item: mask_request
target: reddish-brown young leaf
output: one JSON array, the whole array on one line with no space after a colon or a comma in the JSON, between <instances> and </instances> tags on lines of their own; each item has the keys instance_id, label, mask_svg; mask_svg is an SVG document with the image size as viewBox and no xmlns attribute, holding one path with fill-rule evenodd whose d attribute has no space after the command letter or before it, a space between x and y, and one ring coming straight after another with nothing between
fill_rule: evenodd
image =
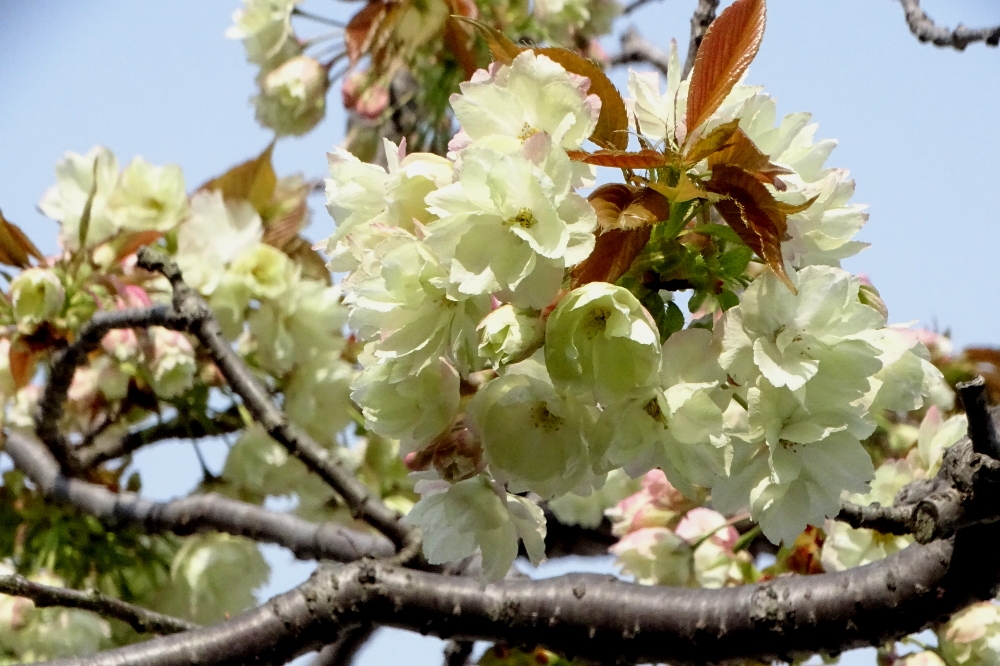
<instances>
[{"instance_id":1,"label":"reddish-brown young leaf","mask_svg":"<svg viewBox=\"0 0 1000 666\"><path fill-rule=\"evenodd\" d=\"M498 62L509 65L515 57L526 49L517 45L498 30L474 19L462 16L453 16L456 20L473 26L486 41L492 56Z\"/></svg>"},{"instance_id":2,"label":"reddish-brown young leaf","mask_svg":"<svg viewBox=\"0 0 1000 666\"><path fill-rule=\"evenodd\" d=\"M451 9L451 14L457 16L473 19L473 20L478 19L479 13L478 7L474 0L450 0L449 5Z\"/></svg>"},{"instance_id":3,"label":"reddish-brown young leaf","mask_svg":"<svg viewBox=\"0 0 1000 666\"><path fill-rule=\"evenodd\" d=\"M727 165L720 165L713 170L712 177L705 186L708 190L728 197L715 203L716 208L729 225L740 237L775 273L794 294L798 292L785 272L781 248L781 243L787 232L787 205L778 203L764 185L752 174L736 167Z\"/></svg>"},{"instance_id":4,"label":"reddish-brown young leaf","mask_svg":"<svg viewBox=\"0 0 1000 666\"><path fill-rule=\"evenodd\" d=\"M332 277L324 259L312 246L308 241L299 236L286 243L282 249L302 270L302 275L307 278L324 282L328 285L332 284Z\"/></svg>"},{"instance_id":5,"label":"reddish-brown young leaf","mask_svg":"<svg viewBox=\"0 0 1000 666\"><path fill-rule=\"evenodd\" d=\"M686 125L689 136L716 111L746 70L758 51L764 31L766 13L765 0L736 0L710 26L699 48L692 74L687 102Z\"/></svg>"},{"instance_id":6,"label":"reddish-brown young leaf","mask_svg":"<svg viewBox=\"0 0 1000 666\"><path fill-rule=\"evenodd\" d=\"M620 214L632 201L635 189L622 183L610 183L597 187L588 198L597 215L598 225L601 230L605 230L618 227Z\"/></svg>"},{"instance_id":7,"label":"reddish-brown young leaf","mask_svg":"<svg viewBox=\"0 0 1000 666\"><path fill-rule=\"evenodd\" d=\"M614 283L629 270L633 262L647 244L652 229L651 225L634 229L611 229L598 234L593 252L589 257L573 269L571 287L573 289L592 282L605 282Z\"/></svg>"},{"instance_id":8,"label":"reddish-brown young leaf","mask_svg":"<svg viewBox=\"0 0 1000 666\"><path fill-rule=\"evenodd\" d=\"M389 3L384 0L370 0L368 4L355 14L348 23L344 31L344 41L350 63L354 64L367 52L383 27L386 18L389 12Z\"/></svg>"},{"instance_id":9,"label":"reddish-brown young leaf","mask_svg":"<svg viewBox=\"0 0 1000 666\"><path fill-rule=\"evenodd\" d=\"M308 212L307 198L313 184L301 178L289 178L279 181L263 218L264 230L263 242L278 248L282 248L296 237L304 226Z\"/></svg>"},{"instance_id":10,"label":"reddish-brown young leaf","mask_svg":"<svg viewBox=\"0 0 1000 666\"><path fill-rule=\"evenodd\" d=\"M446 20L442 37L444 45L462 68L465 80L469 79L475 72L479 68L474 47L473 37L454 16L449 16Z\"/></svg>"},{"instance_id":11,"label":"reddish-brown young leaf","mask_svg":"<svg viewBox=\"0 0 1000 666\"><path fill-rule=\"evenodd\" d=\"M21 339L14 339L10 346L8 360L11 374L17 388L22 388L28 384L34 375L37 363L38 353L32 346L26 343Z\"/></svg>"},{"instance_id":12,"label":"reddish-brown young leaf","mask_svg":"<svg viewBox=\"0 0 1000 666\"><path fill-rule=\"evenodd\" d=\"M696 164L707 157L716 153L726 147L733 138L734 134L739 130L739 119L735 119L717 127L707 134L701 137L692 145L686 148L684 155L684 163L689 166Z\"/></svg>"},{"instance_id":13,"label":"reddish-brown young leaf","mask_svg":"<svg viewBox=\"0 0 1000 666\"><path fill-rule=\"evenodd\" d=\"M621 212L618 222L618 226L623 229L631 229L655 224L670 219L670 203L666 196L654 189L646 187L636 191L630 204Z\"/></svg>"},{"instance_id":14,"label":"reddish-brown young leaf","mask_svg":"<svg viewBox=\"0 0 1000 666\"><path fill-rule=\"evenodd\" d=\"M635 152L613 149L606 149L590 153L578 150L566 151L571 160L599 166L636 169L655 168L668 164L667 158L661 153L655 150L645 149Z\"/></svg>"},{"instance_id":15,"label":"reddish-brown young leaf","mask_svg":"<svg viewBox=\"0 0 1000 666\"><path fill-rule=\"evenodd\" d=\"M198 190L217 190L222 192L224 199L243 199L249 201L259 213L263 216L274 192L277 180L271 161L274 144L273 140L259 156L232 168L225 173L203 184Z\"/></svg>"},{"instance_id":16,"label":"reddish-brown young leaf","mask_svg":"<svg viewBox=\"0 0 1000 666\"><path fill-rule=\"evenodd\" d=\"M718 151L708 156L709 165L713 168L721 164L735 166L753 174L761 182L773 185L780 190L784 190L785 186L777 177L781 175L795 173L791 170L771 163L770 157L762 152L755 144L741 129L737 129L733 134L729 142Z\"/></svg>"},{"instance_id":17,"label":"reddish-brown young leaf","mask_svg":"<svg viewBox=\"0 0 1000 666\"><path fill-rule=\"evenodd\" d=\"M587 77L590 81L589 93L597 95L601 101L601 108L596 127L589 139L601 147L622 150L628 147L628 119L623 98L618 90L600 67L591 60L567 49L550 47L533 49L536 54L543 55L558 63L568 71L581 76Z\"/></svg>"},{"instance_id":18,"label":"reddish-brown young leaf","mask_svg":"<svg viewBox=\"0 0 1000 666\"><path fill-rule=\"evenodd\" d=\"M8 221L0 210L0 263L21 268L29 267L29 257L33 257L39 260L44 260L43 256L36 246L32 243L18 226Z\"/></svg>"},{"instance_id":19,"label":"reddish-brown young leaf","mask_svg":"<svg viewBox=\"0 0 1000 666\"><path fill-rule=\"evenodd\" d=\"M130 234L124 237L119 244L115 242L116 255L116 259L121 259L137 252L139 248L154 243L164 235L163 232L150 230L146 230Z\"/></svg>"}]
</instances>

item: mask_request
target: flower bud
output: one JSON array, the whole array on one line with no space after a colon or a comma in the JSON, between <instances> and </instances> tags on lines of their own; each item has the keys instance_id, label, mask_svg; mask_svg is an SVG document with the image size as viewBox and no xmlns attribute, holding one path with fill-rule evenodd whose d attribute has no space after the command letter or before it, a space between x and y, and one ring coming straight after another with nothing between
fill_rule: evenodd
<instances>
[{"instance_id":1,"label":"flower bud","mask_svg":"<svg viewBox=\"0 0 1000 666\"><path fill-rule=\"evenodd\" d=\"M10 340L7 338L0 338L0 402L5 402L7 398L12 397L17 391L17 383L12 373L10 363Z\"/></svg>"},{"instance_id":2,"label":"flower bud","mask_svg":"<svg viewBox=\"0 0 1000 666\"><path fill-rule=\"evenodd\" d=\"M363 117L370 120L377 120L387 108L389 101L388 89L383 85L376 83L368 83L369 75L365 72L354 72L344 78L342 86L342 98L344 108L351 109Z\"/></svg>"},{"instance_id":3,"label":"flower bud","mask_svg":"<svg viewBox=\"0 0 1000 666\"><path fill-rule=\"evenodd\" d=\"M611 284L594 282L574 290L563 299L549 317L546 328L545 362L553 383L560 387L581 391L592 390L600 402L609 402L623 397L637 388L657 383L661 349L656 326L649 314L628 290Z\"/></svg>"},{"instance_id":4,"label":"flower bud","mask_svg":"<svg viewBox=\"0 0 1000 666\"><path fill-rule=\"evenodd\" d=\"M989 666L1000 662L1000 608L989 600L973 605L954 615L938 634L941 655L947 663L960 664L964 666Z\"/></svg>"},{"instance_id":5,"label":"flower bud","mask_svg":"<svg viewBox=\"0 0 1000 666\"><path fill-rule=\"evenodd\" d=\"M328 83L326 69L315 59L305 56L296 56L267 74L261 82L259 95L254 98L257 120L263 125L272 129L279 135L302 135L309 131L322 120L325 114L325 99Z\"/></svg>"},{"instance_id":6,"label":"flower bud","mask_svg":"<svg viewBox=\"0 0 1000 666\"><path fill-rule=\"evenodd\" d=\"M52 320L60 314L65 300L65 291L59 279L52 271L41 268L29 268L16 277L11 284L10 294L18 330L27 334L33 333L41 323Z\"/></svg>"},{"instance_id":7,"label":"flower bud","mask_svg":"<svg viewBox=\"0 0 1000 666\"><path fill-rule=\"evenodd\" d=\"M869 283L862 282L859 287L858 297L860 302L871 307L881 314L884 319L888 319L888 312L887 307L882 299L878 290Z\"/></svg>"},{"instance_id":8,"label":"flower bud","mask_svg":"<svg viewBox=\"0 0 1000 666\"><path fill-rule=\"evenodd\" d=\"M153 327L148 330L153 347L153 359L151 365L152 389L162 398L177 397L192 386L197 367L192 346L182 333L159 327Z\"/></svg>"},{"instance_id":9,"label":"flower bud","mask_svg":"<svg viewBox=\"0 0 1000 666\"><path fill-rule=\"evenodd\" d=\"M542 341L544 328L540 317L529 315L530 311L518 310L508 304L494 310L484 318L477 328L480 334L479 352L482 357L489 360L495 368L526 358Z\"/></svg>"}]
</instances>

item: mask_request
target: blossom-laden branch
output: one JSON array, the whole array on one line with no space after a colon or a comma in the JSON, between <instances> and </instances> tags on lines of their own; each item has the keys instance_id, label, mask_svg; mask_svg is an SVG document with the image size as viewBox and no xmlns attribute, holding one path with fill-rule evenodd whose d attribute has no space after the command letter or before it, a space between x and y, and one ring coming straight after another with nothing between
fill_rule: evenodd
<instances>
[{"instance_id":1,"label":"blossom-laden branch","mask_svg":"<svg viewBox=\"0 0 1000 666\"><path fill-rule=\"evenodd\" d=\"M185 620L156 612L106 596L96 591L84 591L48 586L33 582L19 575L0 576L0 594L30 598L36 607L59 607L72 608L90 611L125 622L138 632L166 635L192 630L200 626Z\"/></svg>"},{"instance_id":2,"label":"blossom-laden branch","mask_svg":"<svg viewBox=\"0 0 1000 666\"><path fill-rule=\"evenodd\" d=\"M855 647L883 643L921 629L975 601L992 598L1000 587L1000 564L983 545L1000 538L997 512L998 462L978 452L966 438L948 451L938 479L912 485L898 495L900 505L912 504L915 493L952 483L963 519L953 536L915 545L875 563L836 573L778 578L763 583L715 590L634 585L604 576L572 575L538 581L511 578L485 587L471 578L399 568L387 562L364 560L335 569L321 568L307 583L225 623L103 653L85 660L88 665L135 663L169 665L194 662L205 664L287 659L329 643L331 637L372 625L392 626L459 640L502 640L510 644L543 645L571 656L577 654L604 662L667 661L674 663L712 663L736 658L785 659L798 652L837 652ZM1000 408L990 415L995 425L1000 419ZM84 664L83 660L65 660L59 664Z\"/></svg>"},{"instance_id":3,"label":"blossom-laden branch","mask_svg":"<svg viewBox=\"0 0 1000 666\"><path fill-rule=\"evenodd\" d=\"M35 419L35 429L38 436L49 448L63 470L72 475L78 475L84 468L65 434L61 431L59 425L63 415L69 389L76 369L85 364L89 354L97 350L104 336L111 330L125 328L147 328L153 326L161 326L182 330L190 324L186 321L179 321L177 315L166 306L153 306L146 308L140 308L97 313L80 331L76 340L64 349L54 355L50 374L39 403L39 407Z\"/></svg>"},{"instance_id":4,"label":"blossom-laden branch","mask_svg":"<svg viewBox=\"0 0 1000 666\"><path fill-rule=\"evenodd\" d=\"M1000 42L1000 25L994 27L978 29L970 29L960 24L954 30L939 26L921 9L919 0L900 0L905 13L906 20L911 32L921 42L930 42L939 47L951 47L962 52L969 44L982 41L989 46L997 47Z\"/></svg>"},{"instance_id":5,"label":"blossom-laden branch","mask_svg":"<svg viewBox=\"0 0 1000 666\"><path fill-rule=\"evenodd\" d=\"M134 524L153 531L167 531L182 535L207 531L220 531L286 547L301 559L329 559L347 562L364 557L386 557L393 553L392 545L379 535L360 533L338 525L312 523L294 515L275 512L253 505L211 494L195 495L167 502L152 502L130 492L114 493L102 486L62 475L55 459L43 446L26 434L11 430L6 433L5 451L45 496L73 506L111 524L122 523Z\"/></svg>"},{"instance_id":6,"label":"blossom-laden branch","mask_svg":"<svg viewBox=\"0 0 1000 666\"><path fill-rule=\"evenodd\" d=\"M264 427L271 436L339 493L355 517L364 519L395 543L403 556L417 553L417 532L399 522L399 515L387 506L307 434L292 424L253 377L249 369L231 347L208 305L185 282L176 264L154 250L143 248L138 252L137 266L164 275L170 282L174 291L171 319L166 325L192 333L207 350L210 356L235 393L239 395L254 419Z\"/></svg>"}]
</instances>

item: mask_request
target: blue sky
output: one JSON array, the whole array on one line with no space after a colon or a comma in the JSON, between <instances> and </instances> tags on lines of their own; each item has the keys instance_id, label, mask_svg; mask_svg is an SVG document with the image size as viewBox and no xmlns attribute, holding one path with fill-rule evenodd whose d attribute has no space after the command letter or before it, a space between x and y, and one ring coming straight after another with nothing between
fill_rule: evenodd
<instances>
[{"instance_id":1,"label":"blue sky","mask_svg":"<svg viewBox=\"0 0 1000 666\"><path fill-rule=\"evenodd\" d=\"M779 114L810 110L820 127L816 137L840 140L827 165L850 168L858 183L855 201L870 204L871 220L859 237L873 246L846 264L850 270L867 274L881 291L893 320L952 330L957 343L1000 345L1000 316L993 301L1000 281L1000 223L995 196L1000 188L996 159L1000 152L1000 51L977 44L960 53L918 43L909 33L895 0L771 0L764 44L747 80L762 85L778 99ZM98 142L111 148L124 164L137 154L155 163L181 164L189 189L260 151L271 136L256 125L249 102L255 70L245 62L241 46L222 37L239 0L90 0L85 3L54 0L0 0L0 207L49 253L55 249L55 224L38 214L34 205L53 180L53 165L67 149L82 153ZM282 140L274 154L278 173L322 177L326 151L343 138L344 116L336 110L305 138ZM197 480L198 468L191 447L166 445L144 454L138 462L143 469L170 469L169 474L144 474L147 493L160 498L185 492ZM650 3L619 26L635 23L646 37L664 46L675 36L684 54L693 1L664 0ZM924 8L942 24L993 25L1000 23L1000 3L995 0L923 0ZM403 653L414 666L441 663L438 651L415 646L430 639L385 639L361 656L362 666L384 663ZM285 589L309 572L275 548L267 550L277 572L271 590ZM317 198L311 236L329 235L332 224ZM311 0L307 6L323 13L344 12L359 4ZM224 450L209 444L210 456L220 463ZM624 70L613 77L623 86Z\"/></svg>"}]
</instances>

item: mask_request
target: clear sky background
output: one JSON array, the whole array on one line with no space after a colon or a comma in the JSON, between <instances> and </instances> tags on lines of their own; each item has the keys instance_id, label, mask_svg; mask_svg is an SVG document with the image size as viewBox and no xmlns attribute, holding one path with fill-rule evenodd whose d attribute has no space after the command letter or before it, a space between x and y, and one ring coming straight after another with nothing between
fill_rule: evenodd
<instances>
[{"instance_id":1,"label":"clear sky background","mask_svg":"<svg viewBox=\"0 0 1000 666\"><path fill-rule=\"evenodd\" d=\"M896 0L770 0L767 33L747 82L761 84L778 99L779 114L808 110L821 125L816 137L840 140L827 166L849 167L858 183L855 201L870 204L871 220L859 237L873 247L845 264L849 270L867 274L881 292L894 322L919 321L922 326L952 331L957 345L1000 345L1000 313L995 301L1000 282L1000 219L996 198L1000 190L1000 51L975 44L962 53L918 43L909 33ZM53 165L67 149L83 153L98 142L113 150L123 165L139 154L155 164L175 163L183 166L188 190L260 151L272 137L255 123L249 100L256 68L246 63L241 45L222 37L239 0L88 0L0 0L0 206L8 218L21 225L45 252L54 252L56 225L34 209L43 191L54 182ZM343 139L344 117L333 94L328 119L305 138L282 140L274 153L279 176L300 172L311 178L324 176L326 151ZM184 493L198 481L198 468L190 445L162 445L139 456L146 494L160 499ZM649 4L618 25L635 24L647 38L665 47L674 36L685 54L693 0L663 0ZM439 642L392 632L364 651L357 662L362 666L405 662L414 666L440 663ZM924 0L923 6L940 24L976 27L1000 24L999 0ZM267 549L275 576L265 595L291 587L311 570L276 547ZM307 7L329 15L354 10L360 3L310 0ZM311 237L328 236L333 226L317 197ZM221 466L224 446L208 444L209 461ZM844 658L843 664L873 664L869 654ZM623 87L627 74L619 70L613 78ZM612 38L606 46L613 53L618 43Z\"/></svg>"}]
</instances>

